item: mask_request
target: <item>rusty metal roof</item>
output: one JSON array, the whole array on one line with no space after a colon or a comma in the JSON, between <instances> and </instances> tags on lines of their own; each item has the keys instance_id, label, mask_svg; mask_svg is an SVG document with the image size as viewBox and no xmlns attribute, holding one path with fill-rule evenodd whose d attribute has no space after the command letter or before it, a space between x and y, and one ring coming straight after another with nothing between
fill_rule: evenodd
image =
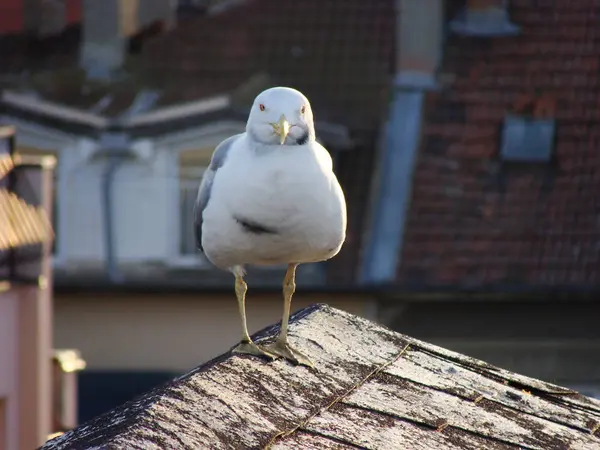
<instances>
[{"instance_id":1,"label":"rusty metal roof","mask_svg":"<svg viewBox=\"0 0 600 450\"><path fill-rule=\"evenodd\" d=\"M392 331L377 324L324 305L316 305L295 313L290 327L291 341L305 351L315 363L316 369L297 367L281 360L271 363L253 357L225 354L206 364L47 443L44 450L105 448L150 449L298 449L491 449L587 450L600 449L600 402L583 396L571 390L519 375ZM279 329L273 326L255 335L258 341L272 338Z\"/></svg>"}]
</instances>

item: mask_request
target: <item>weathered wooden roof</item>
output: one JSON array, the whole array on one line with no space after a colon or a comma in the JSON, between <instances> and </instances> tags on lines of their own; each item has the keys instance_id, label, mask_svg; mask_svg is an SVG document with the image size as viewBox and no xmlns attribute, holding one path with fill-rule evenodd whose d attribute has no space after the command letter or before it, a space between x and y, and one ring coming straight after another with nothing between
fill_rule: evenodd
<instances>
[{"instance_id":1,"label":"weathered wooden roof","mask_svg":"<svg viewBox=\"0 0 600 450\"><path fill-rule=\"evenodd\" d=\"M155 390L46 443L43 450L104 448L115 449L312 449L491 449L587 450L600 449L600 402L583 396L571 390L512 373L485 363L391 331L379 325L324 305L316 305L295 313L290 328L290 340L310 356L317 369L296 367L282 360L270 363L254 357L225 354ZM273 337L278 330L274 325L255 336L259 341Z\"/></svg>"}]
</instances>

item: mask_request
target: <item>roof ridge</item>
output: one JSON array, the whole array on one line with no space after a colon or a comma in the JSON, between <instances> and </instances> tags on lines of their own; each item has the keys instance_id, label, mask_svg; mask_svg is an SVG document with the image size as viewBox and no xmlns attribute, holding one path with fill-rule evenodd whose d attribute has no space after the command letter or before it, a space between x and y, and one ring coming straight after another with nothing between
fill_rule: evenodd
<instances>
[{"instance_id":1,"label":"roof ridge","mask_svg":"<svg viewBox=\"0 0 600 450\"><path fill-rule=\"evenodd\" d=\"M507 371L446 349L395 332L380 324L326 305L318 304L303 309L291 316L290 336L307 350L319 369L298 367L283 361L267 362L248 356L235 356L227 352L163 386L77 427L43 446L43 450L113 448L211 448L218 449L235 448L292 450L297 448L316 449L411 448L459 450L463 448L506 448L511 445L521 448L596 448L600 442L597 432L597 415L580 411L583 407L594 408L599 404L568 389ZM275 324L253 335L257 343L274 337L279 325ZM538 398L537 391L556 395L561 405L552 404L552 398ZM512 389L531 388L532 396L519 394ZM483 370L499 376L488 380Z\"/></svg>"},{"instance_id":2,"label":"roof ridge","mask_svg":"<svg viewBox=\"0 0 600 450\"><path fill-rule=\"evenodd\" d=\"M411 344L406 344L398 354L394 355L390 360L383 363L376 367L354 385L347 389L345 392L334 399L328 404L298 423L291 429L287 431L282 431L274 435L270 440L265 447L265 450L270 449L275 444L278 439L283 438L292 434L310 422L316 416L328 410L361 387L362 386L373 377L382 372L387 367L391 365L403 356L410 347Z\"/></svg>"}]
</instances>

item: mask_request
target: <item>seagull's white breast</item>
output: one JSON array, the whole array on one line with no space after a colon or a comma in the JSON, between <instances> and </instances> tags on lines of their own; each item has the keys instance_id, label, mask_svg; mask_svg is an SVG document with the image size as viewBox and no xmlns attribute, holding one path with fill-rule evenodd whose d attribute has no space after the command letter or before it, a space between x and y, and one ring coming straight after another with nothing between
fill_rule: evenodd
<instances>
[{"instance_id":1,"label":"seagull's white breast","mask_svg":"<svg viewBox=\"0 0 600 450\"><path fill-rule=\"evenodd\" d=\"M215 177L211 199L203 215L203 245L208 257L216 264L222 267L228 267L235 264L279 264L293 262L308 262L324 260L336 255L345 239L346 221L346 207L343 193L331 167L331 158L323 147L315 143L304 146L287 146L249 149L244 138L233 148L226 164L220 169ZM244 230L236 221L236 216L278 231L273 234L254 234Z\"/></svg>"}]
</instances>

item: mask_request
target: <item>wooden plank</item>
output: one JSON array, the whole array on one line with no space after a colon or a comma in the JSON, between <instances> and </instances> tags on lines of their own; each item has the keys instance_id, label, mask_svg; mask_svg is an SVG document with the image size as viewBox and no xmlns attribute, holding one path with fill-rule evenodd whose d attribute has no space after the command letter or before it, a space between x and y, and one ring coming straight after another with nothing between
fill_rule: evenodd
<instances>
[{"instance_id":1,"label":"wooden plank","mask_svg":"<svg viewBox=\"0 0 600 450\"><path fill-rule=\"evenodd\" d=\"M519 373L527 374L531 378L543 380L571 380L576 384L589 380L589 373L600 373L600 359L589 356L600 354L600 338L596 341L576 339L566 341L554 340L533 339L525 341L514 340L496 341L479 341L468 338L461 340L452 340L446 339L440 340L435 344L452 349L457 352L492 362L496 367L509 368L519 367ZM571 385L572 390L578 390ZM600 311L600 302L597 307Z\"/></svg>"},{"instance_id":2,"label":"wooden plank","mask_svg":"<svg viewBox=\"0 0 600 450\"><path fill-rule=\"evenodd\" d=\"M572 427L576 427L584 431L591 431L600 420L600 418L589 412L581 412L550 401L533 393L527 393L484 376L478 371L470 369L418 350L405 352L403 356L385 369L386 373L415 382L474 401L484 398L523 412Z\"/></svg>"},{"instance_id":3,"label":"wooden plank","mask_svg":"<svg viewBox=\"0 0 600 450\"><path fill-rule=\"evenodd\" d=\"M567 405L576 406L581 410L586 410L595 414L600 414L600 400L595 399L583 396L573 390L550 383L515 373L492 365L480 360L431 344L415 339L404 336L403 337L411 341L412 345L427 352L470 369L475 369L489 377L502 380L510 385L528 390L533 390L553 396L553 401L565 403Z\"/></svg>"},{"instance_id":4,"label":"wooden plank","mask_svg":"<svg viewBox=\"0 0 600 450\"><path fill-rule=\"evenodd\" d=\"M400 354L407 343L398 335L371 322L328 307L321 306L303 311L303 315L296 316L290 328L290 342L308 355L315 364L316 369L294 366L282 359L271 363L259 358L243 355L228 355L174 381L171 386L161 389L137 402L127 404L113 411L109 418L99 418L84 426L82 430L68 433L46 444L45 449L83 448L76 443L85 434L99 435L98 440L118 448L145 449L157 442L164 448L180 448L199 449L209 442L211 449L231 448L234 442L237 447L246 449L261 448L279 434L294 431L299 424L325 408L352 388L358 386L371 372L392 361ZM273 338L278 329L272 328L265 333Z\"/></svg>"},{"instance_id":5,"label":"wooden plank","mask_svg":"<svg viewBox=\"0 0 600 450\"><path fill-rule=\"evenodd\" d=\"M569 406L576 406L585 411L593 412L596 416L600 416L600 400L584 396L575 391L538 380L519 374L514 373L504 369L499 369L494 372L512 385L537 390L548 394L552 397L554 401L561 402Z\"/></svg>"},{"instance_id":6,"label":"wooden plank","mask_svg":"<svg viewBox=\"0 0 600 450\"><path fill-rule=\"evenodd\" d=\"M509 449L513 450L518 447L499 442L495 442L482 437L459 430L446 428L440 432L435 428L422 426L368 410L356 408L346 405L338 405L313 418L306 426L307 430L343 441L351 442L372 450L436 450L440 449L451 450Z\"/></svg>"},{"instance_id":7,"label":"wooden plank","mask_svg":"<svg viewBox=\"0 0 600 450\"><path fill-rule=\"evenodd\" d=\"M484 401L476 403L445 393L399 379L386 374L383 374L370 380L342 401L347 404L366 408L385 413L407 420L435 427L442 423L503 442L519 446L527 449L546 450L553 448L568 448L572 450L586 450L600 448L600 439L580 431L571 429L536 417L518 413L498 405L491 406Z\"/></svg>"},{"instance_id":8,"label":"wooden plank","mask_svg":"<svg viewBox=\"0 0 600 450\"><path fill-rule=\"evenodd\" d=\"M552 394L575 394L573 390L559 386L546 382L510 372L480 360L431 344L416 339L412 339L412 343L418 348L431 353L449 361L457 363L469 368L477 369L489 372L490 374L507 380L512 379L519 382L525 386L544 392Z\"/></svg>"}]
</instances>

